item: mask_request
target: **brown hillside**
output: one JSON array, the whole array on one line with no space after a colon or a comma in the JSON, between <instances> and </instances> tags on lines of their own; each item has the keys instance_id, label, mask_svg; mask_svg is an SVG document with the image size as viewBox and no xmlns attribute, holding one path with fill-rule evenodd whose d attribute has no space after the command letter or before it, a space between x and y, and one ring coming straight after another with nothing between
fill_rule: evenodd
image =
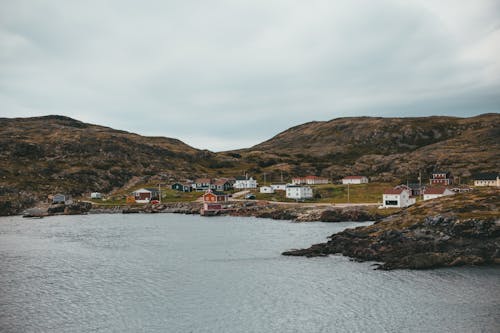
<instances>
[{"instance_id":1,"label":"brown hillside","mask_svg":"<svg viewBox=\"0 0 500 333\"><path fill-rule=\"evenodd\" d=\"M310 173L326 176L338 177L354 173L360 173L384 180L415 178L420 169L426 175L436 167L451 171L462 177L470 177L472 173L479 171L495 171L500 169L500 114L486 114L469 118L442 117L402 118L342 118L324 122L312 122L294 127L279 134L269 140L250 148L228 153L241 155L241 160L251 160L259 164L262 172L272 173L274 169L285 170L287 174L306 174Z\"/></svg>"},{"instance_id":2,"label":"brown hillside","mask_svg":"<svg viewBox=\"0 0 500 333\"><path fill-rule=\"evenodd\" d=\"M70 118L59 116L48 116L31 118L0 119L0 196L24 192L43 195L59 191L76 195L90 191L99 191L106 192L123 185L134 176L144 176L161 175L165 176L197 174L203 169L203 165L194 163L204 157L208 160L214 157L213 153L197 150L176 139L157 137L146 137L105 127L84 123Z\"/></svg>"}]
</instances>

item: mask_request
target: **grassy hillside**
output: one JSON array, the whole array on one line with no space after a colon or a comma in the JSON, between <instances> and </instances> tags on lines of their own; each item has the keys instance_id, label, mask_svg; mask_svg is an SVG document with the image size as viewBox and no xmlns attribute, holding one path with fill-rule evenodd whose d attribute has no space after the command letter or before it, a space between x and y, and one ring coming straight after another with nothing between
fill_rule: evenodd
<instances>
[{"instance_id":1,"label":"grassy hillside","mask_svg":"<svg viewBox=\"0 0 500 333\"><path fill-rule=\"evenodd\" d=\"M294 127L279 134L269 140L250 148L236 151L226 152L226 156L236 156L239 163L256 172L267 173L268 177L277 180L283 172L286 176L313 174L336 178L352 174L363 174L379 181L397 181L416 180L419 170L426 178L434 168L450 171L466 180L475 172L496 171L500 169L500 114L486 114L470 118L442 117L403 118L342 118L324 122L312 122Z\"/></svg>"},{"instance_id":2,"label":"grassy hillside","mask_svg":"<svg viewBox=\"0 0 500 333\"><path fill-rule=\"evenodd\" d=\"M235 176L247 173L255 177L262 183L265 175L267 182L290 181L290 177L314 174L336 179L352 174L363 174L371 177L371 182L394 183L415 180L420 170L425 178L435 168L451 171L463 181L468 179L475 172L500 171L500 114L487 114L470 118L437 117L417 118L344 118L323 122L313 122L294 127L265 142L248 149L218 153L193 148L176 139L157 137L148 137L82 122L64 116L52 116L28 118L0 118L0 211L18 211L20 207L32 205L36 200L44 200L48 194L63 192L77 196L91 191L125 193L140 185L166 183L185 178ZM341 186L320 188L318 201L346 202L346 189ZM354 186L351 193L351 202L378 201L376 191L358 191Z\"/></svg>"},{"instance_id":3,"label":"grassy hillside","mask_svg":"<svg viewBox=\"0 0 500 333\"><path fill-rule=\"evenodd\" d=\"M84 123L70 118L58 116L12 119L0 118L0 195L14 194L22 191L43 195L59 191L78 195L84 192L95 191L108 192L115 188L119 188L135 178L140 182L155 176L158 181L166 181L172 177L189 176L205 173L216 156L212 153L195 149L176 139L157 137L146 137L105 127Z\"/></svg>"}]
</instances>

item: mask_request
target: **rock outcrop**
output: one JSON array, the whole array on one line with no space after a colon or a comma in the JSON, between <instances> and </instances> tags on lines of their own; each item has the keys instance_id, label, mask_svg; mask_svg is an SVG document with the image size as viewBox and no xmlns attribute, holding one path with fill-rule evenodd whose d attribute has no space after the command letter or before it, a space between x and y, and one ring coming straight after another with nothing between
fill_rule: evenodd
<instances>
[{"instance_id":1,"label":"rock outcrop","mask_svg":"<svg viewBox=\"0 0 500 333\"><path fill-rule=\"evenodd\" d=\"M465 265L500 264L500 233L499 190L494 189L473 193L461 194L420 203L401 212L380 221L370 226L347 229L331 236L328 242L314 245L307 249L287 251L282 255L315 257L339 253L361 261L372 261L381 262L379 269L398 269L402 268L419 269Z\"/></svg>"}]
</instances>

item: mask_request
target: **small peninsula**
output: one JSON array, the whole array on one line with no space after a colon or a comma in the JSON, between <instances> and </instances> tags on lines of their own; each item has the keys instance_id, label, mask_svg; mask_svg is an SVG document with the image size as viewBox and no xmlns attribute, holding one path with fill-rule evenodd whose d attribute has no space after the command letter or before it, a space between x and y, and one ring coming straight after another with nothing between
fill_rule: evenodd
<instances>
[{"instance_id":1,"label":"small peninsula","mask_svg":"<svg viewBox=\"0 0 500 333\"><path fill-rule=\"evenodd\" d=\"M368 226L347 229L331 236L328 242L314 245L309 248L283 252L283 255L314 257L341 254L359 261L376 261L379 269L389 270L394 269L422 269L468 265L500 264L500 213L499 209L500 193L498 189L483 190L421 202Z\"/></svg>"}]
</instances>

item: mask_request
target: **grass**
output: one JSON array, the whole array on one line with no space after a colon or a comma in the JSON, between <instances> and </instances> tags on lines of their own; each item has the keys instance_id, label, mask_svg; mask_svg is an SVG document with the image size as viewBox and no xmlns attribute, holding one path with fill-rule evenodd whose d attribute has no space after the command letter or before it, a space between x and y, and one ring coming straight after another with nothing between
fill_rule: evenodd
<instances>
[{"instance_id":1,"label":"grass","mask_svg":"<svg viewBox=\"0 0 500 333\"><path fill-rule=\"evenodd\" d=\"M387 183L370 183L364 184L349 185L349 202L348 199L348 185L329 184L312 186L313 190L314 198L306 200L306 202L325 203L380 203L382 200L382 194L385 189L394 187L395 184ZM257 191L253 191L253 192L258 200L276 201L291 202L295 202L295 200L285 198L285 191L277 191L272 194L260 193Z\"/></svg>"}]
</instances>

